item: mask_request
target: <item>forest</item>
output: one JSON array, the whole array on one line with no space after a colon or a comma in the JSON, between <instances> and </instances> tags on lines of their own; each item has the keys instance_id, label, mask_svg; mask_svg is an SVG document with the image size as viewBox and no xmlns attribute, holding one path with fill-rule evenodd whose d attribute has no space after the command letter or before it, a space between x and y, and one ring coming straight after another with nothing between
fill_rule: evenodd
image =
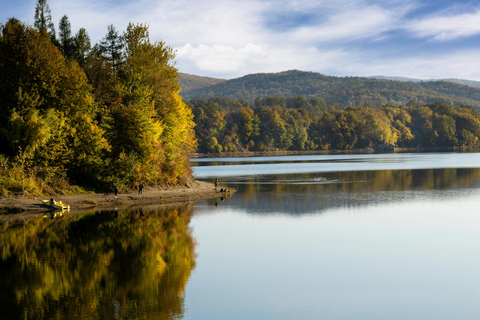
<instances>
[{"instance_id":1,"label":"forest","mask_svg":"<svg viewBox=\"0 0 480 320\"><path fill-rule=\"evenodd\" d=\"M476 109L470 106L453 107L442 102L422 103L412 101L405 106L384 105L376 108L362 107L346 107L330 106L321 98L308 99L302 96L291 98L269 96L255 99L253 105L243 98L239 100L228 98L192 99L187 104L192 108L196 125L195 130L198 141L198 152L205 153L256 151L297 150L345 150L371 148L384 144L395 147L410 148L451 147L467 147L476 148L480 147L480 114Z\"/></svg>"},{"instance_id":2,"label":"forest","mask_svg":"<svg viewBox=\"0 0 480 320\"><path fill-rule=\"evenodd\" d=\"M130 188L140 182L148 184L187 184L192 177L188 159L195 146L193 115L180 96L179 74L172 61L175 55L174 50L161 41L151 42L147 25L130 23L125 31L120 32L112 25L107 26L105 37L93 46L84 27L74 34L67 15L61 17L57 35L47 0L37 0L34 25L30 26L14 18L0 25L0 188L1 194L20 193L33 195L104 190Z\"/></svg>"},{"instance_id":3,"label":"forest","mask_svg":"<svg viewBox=\"0 0 480 320\"><path fill-rule=\"evenodd\" d=\"M184 99L226 97L251 101L258 97L263 98L270 96L278 96L292 98L299 96L303 96L309 99L321 97L330 105L335 105L369 107L380 106L385 104L396 105L405 105L411 100L428 103L440 101L453 106L468 105L476 108L480 107L480 88L448 81L425 81L421 82L405 81L397 81L360 77L343 77L327 76L319 73L292 70L284 72L251 74L240 78L228 80L219 79L215 82L207 78L202 81L185 74L180 80L182 87L181 95Z\"/></svg>"}]
</instances>

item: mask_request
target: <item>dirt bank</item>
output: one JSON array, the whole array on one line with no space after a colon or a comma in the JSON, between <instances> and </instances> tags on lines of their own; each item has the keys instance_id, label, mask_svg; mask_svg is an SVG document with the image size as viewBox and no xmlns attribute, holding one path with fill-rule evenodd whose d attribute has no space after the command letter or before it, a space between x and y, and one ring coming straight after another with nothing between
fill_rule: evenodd
<instances>
[{"instance_id":1,"label":"dirt bank","mask_svg":"<svg viewBox=\"0 0 480 320\"><path fill-rule=\"evenodd\" d=\"M178 187L167 190L159 190L147 187L143 190L143 194L133 193L119 193L116 199L112 193L106 194L70 195L56 196L54 200L70 205L71 210L82 209L94 207L130 206L137 205L150 204L154 203L159 204L178 203L220 198L223 194L215 191L214 183L199 181L195 181L188 187ZM41 200L50 198L49 197L37 198L30 198L17 196L15 197L6 197L0 198L0 207L4 207L13 208L19 211L45 211L46 207L42 204Z\"/></svg>"}]
</instances>

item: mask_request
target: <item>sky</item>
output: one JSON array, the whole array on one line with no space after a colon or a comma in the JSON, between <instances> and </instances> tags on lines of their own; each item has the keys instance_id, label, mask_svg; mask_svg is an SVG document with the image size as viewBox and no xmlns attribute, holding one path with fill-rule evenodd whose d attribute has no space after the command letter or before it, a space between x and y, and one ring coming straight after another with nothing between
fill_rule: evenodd
<instances>
[{"instance_id":1,"label":"sky","mask_svg":"<svg viewBox=\"0 0 480 320\"><path fill-rule=\"evenodd\" d=\"M334 76L395 76L428 79L457 78L480 81L480 1L414 0L338 0L332 1L314 0L90 0L47 0L57 31L59 20L66 14L71 22L73 34L81 28L86 29L94 45L106 35L108 25L112 24L122 33L130 22L148 24L151 41L161 41L176 50L175 64L180 72L203 76L227 79L237 78L248 74L292 70L312 71ZM0 22L5 23L9 18L13 17L33 26L36 0L0 0Z\"/></svg>"}]
</instances>

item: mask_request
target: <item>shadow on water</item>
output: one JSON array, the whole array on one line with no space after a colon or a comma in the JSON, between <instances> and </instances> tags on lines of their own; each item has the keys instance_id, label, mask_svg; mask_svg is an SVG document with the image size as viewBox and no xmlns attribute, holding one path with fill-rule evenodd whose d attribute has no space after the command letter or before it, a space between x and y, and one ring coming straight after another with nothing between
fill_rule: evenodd
<instances>
[{"instance_id":1,"label":"shadow on water","mask_svg":"<svg viewBox=\"0 0 480 320\"><path fill-rule=\"evenodd\" d=\"M354 171L334 172L315 172L295 174L277 174L230 177L225 179L230 186L237 189L237 193L229 202L229 206L240 208L251 214L280 214L297 215L319 213L327 209L355 207L393 202L408 201L428 197L433 197L441 193L443 197L450 195L456 196L456 191L465 193L480 186L480 169L472 168L463 169L435 169L401 170Z\"/></svg>"},{"instance_id":2,"label":"shadow on water","mask_svg":"<svg viewBox=\"0 0 480 320\"><path fill-rule=\"evenodd\" d=\"M8 222L1 224L0 246L3 250L0 262L0 314L3 319L176 319L184 316L184 290L196 260L195 243L189 224L193 209L191 204L172 206L151 206L133 209L90 212L67 215L53 219L41 217L30 218L20 222Z\"/></svg>"}]
</instances>

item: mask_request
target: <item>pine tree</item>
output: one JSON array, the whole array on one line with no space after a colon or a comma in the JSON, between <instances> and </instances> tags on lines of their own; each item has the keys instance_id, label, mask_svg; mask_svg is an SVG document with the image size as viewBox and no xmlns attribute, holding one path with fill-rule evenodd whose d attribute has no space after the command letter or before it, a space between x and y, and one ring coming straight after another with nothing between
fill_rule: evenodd
<instances>
[{"instance_id":1,"label":"pine tree","mask_svg":"<svg viewBox=\"0 0 480 320\"><path fill-rule=\"evenodd\" d=\"M73 57L74 51L74 40L72 36L71 27L68 17L65 14L61 19L59 25L59 30L60 44L62 52L65 57Z\"/></svg>"},{"instance_id":2,"label":"pine tree","mask_svg":"<svg viewBox=\"0 0 480 320\"><path fill-rule=\"evenodd\" d=\"M37 0L35 12L34 23L35 28L43 34L48 35L53 42L55 41L55 29L54 24L52 20L51 11L48 4L47 5L47 0Z\"/></svg>"},{"instance_id":3,"label":"pine tree","mask_svg":"<svg viewBox=\"0 0 480 320\"><path fill-rule=\"evenodd\" d=\"M100 44L100 49L102 54L111 62L114 69L121 64L123 44L122 39L113 24L108 26L108 31L106 36L102 40Z\"/></svg>"},{"instance_id":4,"label":"pine tree","mask_svg":"<svg viewBox=\"0 0 480 320\"><path fill-rule=\"evenodd\" d=\"M91 45L90 38L87 33L87 31L83 28L81 28L77 33L73 39L74 43L74 56L81 67L85 66L87 58L88 55L91 49Z\"/></svg>"}]
</instances>

